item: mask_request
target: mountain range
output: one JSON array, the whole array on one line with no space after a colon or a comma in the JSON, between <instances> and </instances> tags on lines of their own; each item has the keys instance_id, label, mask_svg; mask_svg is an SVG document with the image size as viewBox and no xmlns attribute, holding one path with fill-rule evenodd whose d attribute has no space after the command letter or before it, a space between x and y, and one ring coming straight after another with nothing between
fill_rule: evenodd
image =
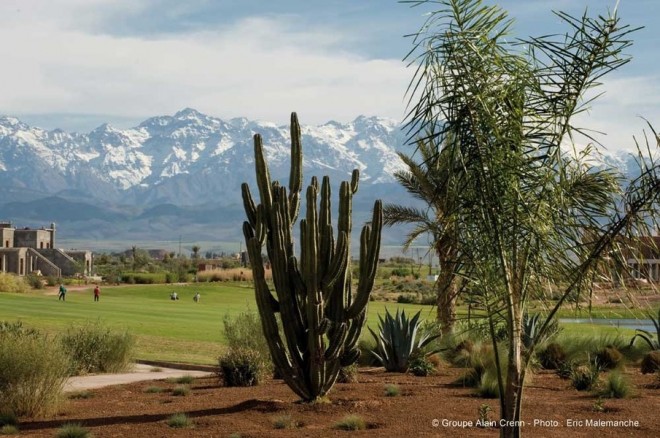
<instances>
[{"instance_id":1,"label":"mountain range","mask_svg":"<svg viewBox=\"0 0 660 438\"><path fill-rule=\"evenodd\" d=\"M288 183L290 152L290 127L240 118L224 120L187 108L171 116L153 116L131 129L120 129L104 124L88 133L73 133L30 126L14 117L0 116L0 220L10 220L16 227L26 226L37 227L57 223L59 241L93 249L122 249L136 243L156 247L201 244L203 250L238 248L242 239L241 224L244 219L240 190L240 183L248 182L256 194L252 136L257 133L261 134L273 179ZM361 170L360 188L354 199L354 222L356 226L369 219L374 199L397 203L414 202L401 186L396 183L393 174L404 167L396 152L400 150L411 151L399 122L383 118L361 116L348 123L329 122L319 126L302 125L303 175L306 183L314 176L329 175L336 194L340 181L349 179L353 168ZM403 240L405 228L389 228L383 235L383 245L399 245ZM605 159L620 168L630 168L631 157L620 154L610 154Z\"/></svg>"},{"instance_id":2,"label":"mountain range","mask_svg":"<svg viewBox=\"0 0 660 438\"><path fill-rule=\"evenodd\" d=\"M176 241L183 237L187 241L236 241L241 239L240 225L244 219L239 184L247 181L256 193L252 136L261 133L273 178L287 183L289 174L290 140L289 127L237 118L226 121L187 108L173 115L149 118L134 128L120 130L105 123L89 133L72 133L29 126L15 117L0 117L0 185L3 189L0 201L0 219L12 221L15 226L41 226L56 222L60 239L76 241L141 240ZM394 180L393 173L404 167L396 152L405 145L405 136L397 122L382 118L361 116L345 124L332 121L320 126L302 126L304 164L303 173L306 183L313 176L330 176L335 192L341 180L349 179L353 168L361 172L360 189L353 200L357 223L367 216L375 198L401 199L406 194Z\"/></svg>"}]
</instances>

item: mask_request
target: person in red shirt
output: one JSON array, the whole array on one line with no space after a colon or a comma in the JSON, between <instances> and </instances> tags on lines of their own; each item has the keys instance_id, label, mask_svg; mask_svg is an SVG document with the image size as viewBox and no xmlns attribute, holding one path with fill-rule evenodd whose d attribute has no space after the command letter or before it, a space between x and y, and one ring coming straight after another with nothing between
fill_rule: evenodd
<instances>
[{"instance_id":1,"label":"person in red shirt","mask_svg":"<svg viewBox=\"0 0 660 438\"><path fill-rule=\"evenodd\" d=\"M94 302L99 301L100 295L100 289L98 285L99 284L97 284L94 289Z\"/></svg>"}]
</instances>

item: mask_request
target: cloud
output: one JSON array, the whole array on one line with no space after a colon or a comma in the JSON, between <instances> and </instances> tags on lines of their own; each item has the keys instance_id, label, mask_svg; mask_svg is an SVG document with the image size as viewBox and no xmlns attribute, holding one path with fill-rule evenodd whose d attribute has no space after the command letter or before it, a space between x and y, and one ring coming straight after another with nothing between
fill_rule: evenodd
<instances>
[{"instance_id":1,"label":"cloud","mask_svg":"<svg viewBox=\"0 0 660 438\"><path fill-rule=\"evenodd\" d=\"M138 117L169 113L191 106L213 115L224 117L244 116L275 121L286 120L290 111L297 110L308 123L350 119L360 114L375 114L398 118L403 116L403 94L410 74L399 60L369 59L336 49L341 39L338 33L323 29L306 31L297 29L292 17L248 17L214 31L189 32L148 38L139 36L120 36L90 33L47 6L44 10L32 11L23 20L5 20L0 29L0 39L11 42L0 47L0 56L4 63L0 92L3 97L0 113L86 113ZM81 4L68 0L63 5L66 14L80 12ZM101 8L107 6L107 0L93 0Z\"/></svg>"}]
</instances>

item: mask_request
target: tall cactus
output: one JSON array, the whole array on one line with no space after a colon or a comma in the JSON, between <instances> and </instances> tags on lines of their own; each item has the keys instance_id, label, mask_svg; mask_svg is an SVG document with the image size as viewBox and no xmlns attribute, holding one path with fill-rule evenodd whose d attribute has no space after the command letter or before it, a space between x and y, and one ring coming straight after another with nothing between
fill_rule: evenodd
<instances>
[{"instance_id":1,"label":"tall cactus","mask_svg":"<svg viewBox=\"0 0 660 438\"><path fill-rule=\"evenodd\" d=\"M360 243L359 278L356 294L352 290L350 247L352 203L352 197L358 188L359 172L354 169L351 181L341 182L340 190L336 240L331 221L331 194L329 177L322 178L319 203L319 182L314 176L306 192L307 205L305 218L300 220L300 257L294 255L293 228L299 214L302 185L302 150L300 126L295 112L291 114L291 170L288 191L276 181L271 181L260 134L254 135L255 162L260 204L255 206L248 184L242 184L243 203L248 220L242 225L255 283L255 294L264 332L275 367L292 390L304 400L312 401L325 395L335 383L341 367L355 363L360 354L357 344L366 314L366 309L376 273L382 225L382 201L375 201L371 225L363 226ZM265 279L261 249L265 245L271 265L275 297ZM279 313L283 329L281 334L278 328L277 313Z\"/></svg>"}]
</instances>

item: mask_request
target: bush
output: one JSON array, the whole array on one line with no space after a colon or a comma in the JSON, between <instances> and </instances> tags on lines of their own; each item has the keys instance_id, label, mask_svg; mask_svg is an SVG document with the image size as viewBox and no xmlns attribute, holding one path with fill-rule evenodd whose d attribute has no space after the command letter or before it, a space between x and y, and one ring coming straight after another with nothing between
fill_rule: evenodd
<instances>
[{"instance_id":1,"label":"bush","mask_svg":"<svg viewBox=\"0 0 660 438\"><path fill-rule=\"evenodd\" d=\"M44 336L29 334L2 332L0 336L0 406L10 414L32 416L46 414L52 411L58 404L69 366L69 359L56 343Z\"/></svg>"},{"instance_id":2,"label":"bush","mask_svg":"<svg viewBox=\"0 0 660 438\"><path fill-rule=\"evenodd\" d=\"M355 363L345 367L341 367L337 379L337 383L357 383L359 379L357 378L359 369L358 370L358 365Z\"/></svg>"},{"instance_id":3,"label":"bush","mask_svg":"<svg viewBox=\"0 0 660 438\"><path fill-rule=\"evenodd\" d=\"M15 425L9 425L9 424L0 427L0 435L17 435L19 434L19 430L17 426Z\"/></svg>"},{"instance_id":4,"label":"bush","mask_svg":"<svg viewBox=\"0 0 660 438\"><path fill-rule=\"evenodd\" d=\"M600 370L598 367L592 364L593 365L579 365L573 368L570 375L571 383L574 388L579 391L590 390L597 384L599 376Z\"/></svg>"},{"instance_id":5,"label":"bush","mask_svg":"<svg viewBox=\"0 0 660 438\"><path fill-rule=\"evenodd\" d=\"M168 418L166 423L169 427L176 428L189 428L193 427L194 423L183 413L177 413Z\"/></svg>"},{"instance_id":6,"label":"bush","mask_svg":"<svg viewBox=\"0 0 660 438\"><path fill-rule=\"evenodd\" d=\"M175 396L187 396L190 392L190 388L185 385L181 385L176 387L172 390L172 395Z\"/></svg>"},{"instance_id":7,"label":"bush","mask_svg":"<svg viewBox=\"0 0 660 438\"><path fill-rule=\"evenodd\" d=\"M559 369L564 362L566 362L567 357L566 353L561 345L554 342L547 345L544 349L539 352L538 357L539 361L541 365L544 369L553 370Z\"/></svg>"},{"instance_id":8,"label":"bush","mask_svg":"<svg viewBox=\"0 0 660 438\"><path fill-rule=\"evenodd\" d=\"M353 431L358 430L366 430L366 424L364 420L360 416L356 415L348 415L343 418L334 425L336 429Z\"/></svg>"},{"instance_id":9,"label":"bush","mask_svg":"<svg viewBox=\"0 0 660 438\"><path fill-rule=\"evenodd\" d=\"M300 423L292 418L291 415L285 414L286 415L281 415L273 419L273 427L276 429L297 429L300 425Z\"/></svg>"},{"instance_id":10,"label":"bush","mask_svg":"<svg viewBox=\"0 0 660 438\"><path fill-rule=\"evenodd\" d=\"M232 318L228 314L223 318L224 336L227 346L231 349L249 349L260 355L260 360L268 372L272 372L273 366L269 348L267 341L264 335L260 319L258 314L254 312L244 312Z\"/></svg>"},{"instance_id":11,"label":"bush","mask_svg":"<svg viewBox=\"0 0 660 438\"><path fill-rule=\"evenodd\" d=\"M632 390L630 382L620 373L616 372L610 373L606 382L603 389L598 393L602 397L611 398L615 398L619 399L628 397L631 394Z\"/></svg>"},{"instance_id":12,"label":"bush","mask_svg":"<svg viewBox=\"0 0 660 438\"><path fill-rule=\"evenodd\" d=\"M85 428L81 425L77 423L73 423L71 424L66 424L59 428L56 434L56 438L88 438L92 436L90 432Z\"/></svg>"},{"instance_id":13,"label":"bush","mask_svg":"<svg viewBox=\"0 0 660 438\"><path fill-rule=\"evenodd\" d=\"M254 386L260 383L268 371L268 366L263 361L263 356L259 352L246 348L230 348L226 353L219 358L219 363L220 373L226 386Z\"/></svg>"},{"instance_id":14,"label":"bush","mask_svg":"<svg viewBox=\"0 0 660 438\"><path fill-rule=\"evenodd\" d=\"M482 374L478 384L476 387L475 391L477 395L483 398L499 398L499 388L498 381L496 373L491 371L492 370L488 370Z\"/></svg>"},{"instance_id":15,"label":"bush","mask_svg":"<svg viewBox=\"0 0 660 438\"><path fill-rule=\"evenodd\" d=\"M165 388L157 386L148 386L144 391L145 393L152 394L162 393L165 392Z\"/></svg>"},{"instance_id":16,"label":"bush","mask_svg":"<svg viewBox=\"0 0 660 438\"><path fill-rule=\"evenodd\" d=\"M612 346L608 346L601 350L596 353L595 358L597 365L602 369L608 370L616 368L623 363L623 356L621 352L616 348Z\"/></svg>"},{"instance_id":17,"label":"bush","mask_svg":"<svg viewBox=\"0 0 660 438\"><path fill-rule=\"evenodd\" d=\"M16 415L12 413L8 412L0 412L0 427L5 426L17 426L18 424L18 419Z\"/></svg>"},{"instance_id":18,"label":"bush","mask_svg":"<svg viewBox=\"0 0 660 438\"><path fill-rule=\"evenodd\" d=\"M43 277L35 275L36 274L30 274L26 276L25 275L25 280L29 285L31 288L41 290L39 289L44 289L44 286Z\"/></svg>"},{"instance_id":19,"label":"bush","mask_svg":"<svg viewBox=\"0 0 660 438\"><path fill-rule=\"evenodd\" d=\"M408 304L417 302L416 301L416 296L411 294L402 294L397 297L397 303Z\"/></svg>"},{"instance_id":20,"label":"bush","mask_svg":"<svg viewBox=\"0 0 660 438\"><path fill-rule=\"evenodd\" d=\"M425 356L420 356L422 357L417 357L410 362L409 370L414 376L424 377L432 375L436 372L436 366L429 357Z\"/></svg>"},{"instance_id":21,"label":"bush","mask_svg":"<svg viewBox=\"0 0 660 438\"><path fill-rule=\"evenodd\" d=\"M400 395L400 388L398 385L394 384L389 384L385 386L385 396L392 397L394 397Z\"/></svg>"},{"instance_id":22,"label":"bush","mask_svg":"<svg viewBox=\"0 0 660 438\"><path fill-rule=\"evenodd\" d=\"M648 374L658 372L660 372L660 350L655 350L657 351L652 351L646 354L642 360L641 365L641 372L644 374Z\"/></svg>"},{"instance_id":23,"label":"bush","mask_svg":"<svg viewBox=\"0 0 660 438\"><path fill-rule=\"evenodd\" d=\"M29 292L29 286L26 282L24 278L14 274L8 273L0 273L0 292L21 293L25 293Z\"/></svg>"},{"instance_id":24,"label":"bush","mask_svg":"<svg viewBox=\"0 0 660 438\"><path fill-rule=\"evenodd\" d=\"M71 327L65 334L60 337L60 343L64 351L73 359L69 371L71 375L78 375L93 372L119 372L125 370L132 360L134 343L133 336L126 331L118 333L113 332L98 322L88 323L79 327Z\"/></svg>"},{"instance_id":25,"label":"bush","mask_svg":"<svg viewBox=\"0 0 660 438\"><path fill-rule=\"evenodd\" d=\"M363 337L358 342L358 348L360 351L360 355L358 361L358 365L363 366L377 366L380 364L377 358L373 355L372 351L376 349L376 343L374 339L370 337Z\"/></svg>"},{"instance_id":26,"label":"bush","mask_svg":"<svg viewBox=\"0 0 660 438\"><path fill-rule=\"evenodd\" d=\"M15 322L0 321L0 336L5 335L21 336L25 336L40 337L40 332L34 328L30 328L24 327L22 322L20 320Z\"/></svg>"}]
</instances>

